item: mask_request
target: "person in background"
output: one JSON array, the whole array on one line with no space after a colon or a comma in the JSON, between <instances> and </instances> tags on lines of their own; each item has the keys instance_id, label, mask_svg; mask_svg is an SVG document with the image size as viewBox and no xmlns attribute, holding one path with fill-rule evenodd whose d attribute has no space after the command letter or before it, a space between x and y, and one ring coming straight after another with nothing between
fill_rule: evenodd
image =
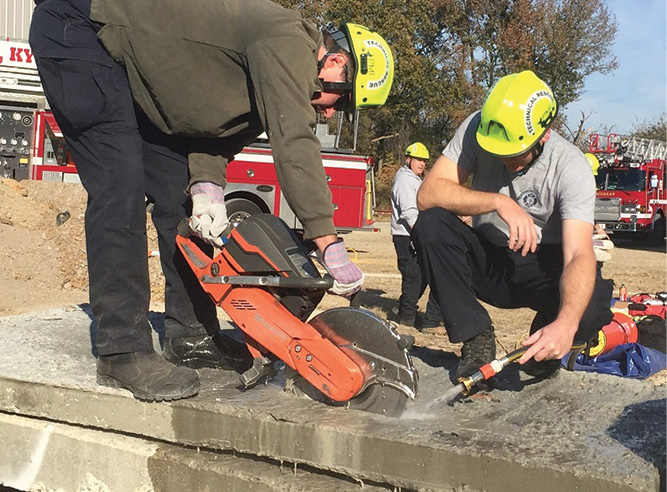
<instances>
[{"instance_id":1,"label":"person in background","mask_svg":"<svg viewBox=\"0 0 667 492\"><path fill-rule=\"evenodd\" d=\"M596 222L594 223L593 238L593 245L596 262L603 263L611 259L612 257L608 250L614 249L614 245L610 238L602 226ZM583 154L586 158L592 171L594 176L598 176L600 165L599 161L596 156L590 153Z\"/></svg>"},{"instance_id":2,"label":"person in background","mask_svg":"<svg viewBox=\"0 0 667 492\"><path fill-rule=\"evenodd\" d=\"M334 279L333 293L348 296L360 289L364 274L351 262L333 223L333 205L322 164L320 143L313 131L318 113L329 119L338 109L352 116L357 110L383 105L393 82L393 57L385 39L362 26L345 22L338 31L321 32L298 13L267 0L243 0L180 2L117 0L37 0L31 23L30 42L48 102L64 134L89 200L85 220L91 305L96 326L97 383L127 389L137 398L149 401L173 400L193 396L199 392L199 377L193 368L247 366L250 355L245 345L221 334L214 303L205 293L175 245L178 222L187 215L193 233L212 246L221 247L229 226L225 204L226 166L242 148L265 131L270 139L279 182L287 201L303 225L305 239L313 239L325 267ZM147 314L150 298L147 259L145 196L154 204L152 219L158 232L161 262L166 281L164 357L154 351Z\"/></svg>"},{"instance_id":3,"label":"person in background","mask_svg":"<svg viewBox=\"0 0 667 492\"><path fill-rule=\"evenodd\" d=\"M536 311L528 338L522 343L529 348L519 360L524 371L536 377L551 377L560 369L560 359L570 351L574 341L588 342L613 318L610 309L611 283L602 279L593 251L592 242L595 185L593 175L582 152L550 128L558 111L557 101L549 86L529 70L502 77L491 89L481 110L470 115L461 125L425 179L418 193L418 204L421 211L413 232L413 238L438 301L450 341L463 343L455 379L469 376L496 357L495 331L491 318L481 301L500 308L528 307ZM473 227L466 226L456 215L473 216ZM463 186L472 175L470 187Z\"/></svg>"},{"instance_id":4,"label":"person in background","mask_svg":"<svg viewBox=\"0 0 667 492\"><path fill-rule=\"evenodd\" d=\"M397 171L393 184L391 194L392 211L391 222L391 229L392 239L396 252L399 271L401 275L401 293L398 311L399 323L408 326L415 326L418 309L417 303L423 294L428 284L420 262L411 240L412 229L417 219L419 212L417 205L417 193L421 184L429 156L428 150L421 142L415 142L406 149L405 155L406 159L405 164ZM434 297L430 293L424 318L421 324L421 330L427 333L441 326L441 316L439 307Z\"/></svg>"}]
</instances>

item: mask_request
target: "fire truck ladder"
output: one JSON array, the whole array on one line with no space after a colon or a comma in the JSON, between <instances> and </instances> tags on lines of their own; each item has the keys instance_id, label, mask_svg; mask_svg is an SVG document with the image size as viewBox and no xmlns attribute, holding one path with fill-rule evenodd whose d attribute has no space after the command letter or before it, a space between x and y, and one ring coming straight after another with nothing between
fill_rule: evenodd
<instances>
[{"instance_id":1,"label":"fire truck ladder","mask_svg":"<svg viewBox=\"0 0 667 492\"><path fill-rule=\"evenodd\" d=\"M667 160L667 143L662 141L636 137L632 137L628 139L623 139L620 143L620 149L621 153L633 159L647 161L655 159Z\"/></svg>"},{"instance_id":2,"label":"fire truck ladder","mask_svg":"<svg viewBox=\"0 0 667 492\"><path fill-rule=\"evenodd\" d=\"M0 66L0 100L34 104L42 107L46 105L42 87L37 69L29 69L13 67L4 67Z\"/></svg>"}]
</instances>

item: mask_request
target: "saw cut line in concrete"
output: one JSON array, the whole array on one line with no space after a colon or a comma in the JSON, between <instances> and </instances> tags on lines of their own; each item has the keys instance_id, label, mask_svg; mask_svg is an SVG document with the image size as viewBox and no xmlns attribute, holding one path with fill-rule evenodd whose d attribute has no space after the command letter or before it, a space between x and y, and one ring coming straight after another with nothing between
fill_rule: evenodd
<instances>
[{"instance_id":1,"label":"saw cut line in concrete","mask_svg":"<svg viewBox=\"0 0 667 492\"><path fill-rule=\"evenodd\" d=\"M284 393L280 377L266 385L241 392L235 373L201 369L202 391L196 398L170 403L149 404L133 399L128 392L98 387L95 383L95 367L90 344L90 319L85 309L71 308L0 319L0 341L6 349L0 353L0 411L38 417L201 448L227 450L294 463L303 463L318 469L408 489L550 492L581 490L592 492L660 490L665 467L665 390L651 381L638 381L596 374L563 372L556 379L535 383L511 366L498 376L497 389L487 396L463 399L452 405L429 405L451 387L457 358L452 354L416 346L412 353L420 375L420 397L409 405L404 418L396 419L330 407ZM153 314L152 323L160 328L160 313Z\"/></svg>"}]
</instances>

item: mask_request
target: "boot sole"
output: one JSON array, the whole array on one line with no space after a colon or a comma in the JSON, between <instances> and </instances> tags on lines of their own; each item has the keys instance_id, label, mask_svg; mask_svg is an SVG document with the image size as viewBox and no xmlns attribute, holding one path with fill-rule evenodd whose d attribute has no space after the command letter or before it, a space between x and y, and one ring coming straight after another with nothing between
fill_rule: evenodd
<instances>
[{"instance_id":1,"label":"boot sole","mask_svg":"<svg viewBox=\"0 0 667 492\"><path fill-rule=\"evenodd\" d=\"M223 370L228 371L233 371L234 367L228 363L217 363L197 358L189 358L187 359L179 359L176 361L171 360L169 361L179 366L183 366L194 369L198 369L207 368Z\"/></svg>"},{"instance_id":2,"label":"boot sole","mask_svg":"<svg viewBox=\"0 0 667 492\"><path fill-rule=\"evenodd\" d=\"M198 394L200 387L198 382L177 395L157 395L146 392L129 384L122 382L111 376L97 374L97 385L118 389L125 389L131 392L136 399L143 401L150 402L173 401L191 397Z\"/></svg>"}]
</instances>

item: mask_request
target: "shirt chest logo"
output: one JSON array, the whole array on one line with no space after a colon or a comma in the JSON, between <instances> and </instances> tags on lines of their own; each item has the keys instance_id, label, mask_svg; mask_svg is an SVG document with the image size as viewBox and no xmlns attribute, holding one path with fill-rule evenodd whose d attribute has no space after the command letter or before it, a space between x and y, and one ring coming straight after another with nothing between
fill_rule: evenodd
<instances>
[{"instance_id":1,"label":"shirt chest logo","mask_svg":"<svg viewBox=\"0 0 667 492\"><path fill-rule=\"evenodd\" d=\"M517 198L517 202L525 209L530 209L541 208L542 205L539 193L535 190L523 190Z\"/></svg>"}]
</instances>

